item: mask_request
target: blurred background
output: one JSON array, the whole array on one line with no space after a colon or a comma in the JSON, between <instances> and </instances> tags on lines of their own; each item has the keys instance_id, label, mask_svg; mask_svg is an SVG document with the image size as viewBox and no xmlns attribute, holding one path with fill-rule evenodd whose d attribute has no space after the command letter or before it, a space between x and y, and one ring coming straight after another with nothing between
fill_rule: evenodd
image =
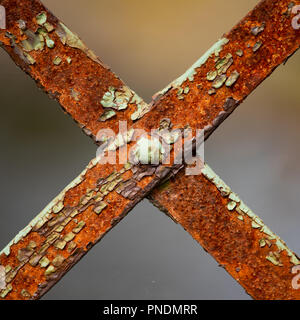
<instances>
[{"instance_id":1,"label":"blurred background","mask_svg":"<svg viewBox=\"0 0 300 320\"><path fill-rule=\"evenodd\" d=\"M154 0L150 1L130 0L44 0L43 3L84 39L88 46L132 88L149 103L152 95L181 74L213 44L219 37L241 19L258 1L218 0ZM43 299L250 299L241 287L181 228L151 205L148 200L144 200L120 223L46 295ZM275 232L281 236L294 251L300 253L299 229L300 223L299 191L300 175L298 142L300 134L300 94L299 90L300 68L300 51L291 58L286 66L280 68L256 90L212 136L205 146L205 157L207 162ZM91 158L95 156L96 147L61 110L59 105L39 90L31 79L18 69L4 52L0 51L0 92L1 98L0 155L1 194L0 248L2 248L72 180L80 173Z\"/></svg>"}]
</instances>

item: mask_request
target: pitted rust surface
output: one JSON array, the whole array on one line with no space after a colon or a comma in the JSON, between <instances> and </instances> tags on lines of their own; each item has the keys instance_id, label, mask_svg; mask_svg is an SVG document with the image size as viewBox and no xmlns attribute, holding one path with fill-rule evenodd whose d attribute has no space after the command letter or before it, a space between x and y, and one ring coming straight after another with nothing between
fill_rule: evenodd
<instances>
[{"instance_id":1,"label":"pitted rust surface","mask_svg":"<svg viewBox=\"0 0 300 320\"><path fill-rule=\"evenodd\" d=\"M36 81L39 86L53 98L57 100L65 111L81 126L85 133L94 137L101 128L109 126L116 131L118 130L117 121L126 119L130 126L132 122L131 115L135 114L134 119L138 119L146 110L148 106L96 57L94 53L85 46L83 42L37 0L1 0L0 3L6 8L7 22L7 29L0 31L0 43L15 62ZM122 99L120 106L103 106L103 99L109 92L112 87L116 91L115 96ZM108 111L114 116L114 120L106 116ZM142 111L137 114L137 110Z\"/></svg>"},{"instance_id":2,"label":"pitted rust surface","mask_svg":"<svg viewBox=\"0 0 300 320\"><path fill-rule=\"evenodd\" d=\"M300 299L300 291L292 289L292 281L295 276L291 271L294 266L300 263L296 255L291 252L280 239L269 230L263 223L215 174L206 166L204 173L209 171L209 175L186 176L181 172L177 175L175 180L171 179L165 188L156 188L151 195L151 201L170 216L176 222L182 225L185 230L190 233L195 240L200 243L207 252L212 255L221 266L244 287L247 293L256 299ZM227 190L222 194L222 188Z\"/></svg>"},{"instance_id":3,"label":"pitted rust surface","mask_svg":"<svg viewBox=\"0 0 300 320\"><path fill-rule=\"evenodd\" d=\"M300 45L299 33L291 28L291 16L287 13L289 1L263 1L229 33L220 40L183 75L155 97L153 103L148 106L97 60L93 53L84 46L81 41L43 7L39 1L18 0L18 8L15 1L0 1L8 10L8 24L9 34L0 32L0 38L5 48L16 62L35 79L39 81L48 93L57 98L63 107L83 127L85 132L94 137L98 129L109 126L116 132L117 120L136 120L152 108L151 112L134 124L132 128L142 128L149 132L152 128L159 128L163 118L169 118L174 127L182 129L188 124L193 130L205 128L206 139L213 131L256 86L263 80L281 63L296 51ZM49 205L36 221L23 230L1 254L0 261L7 269L7 278L9 284L6 291L1 292L1 297L8 299L37 299L53 285L112 227L139 201L161 181L179 170L178 166L168 167L159 165L157 169L146 169L128 170L121 166L101 165L92 162L85 172L64 191L54 202ZM258 276L260 264L255 271L258 291L248 289L246 280L240 283L256 298L266 297L271 298L281 297L290 298L289 294L283 296L279 289L286 289L287 281L286 266L293 263L285 257L286 250L282 251L277 245L277 250L269 252L265 260L270 264L285 270L282 275L276 271L278 284L272 293L264 295L261 288L264 280ZM223 204L230 213L237 208L237 203L232 200ZM171 208L162 201L158 204L177 219ZM251 217L251 228L259 232L260 224ZM272 240L259 238L260 249ZM244 221L248 218L240 214L237 221ZM111 112L103 118L100 119L106 109ZM187 205L183 214L188 216L189 210ZM39 26L43 27L41 34L37 35ZM52 81L52 76L58 76L57 81ZM238 279L228 266L229 272ZM214 196L207 193L208 200ZM190 215L189 221L197 218ZM208 189L211 182L205 182ZM76 78L80 83L74 85ZM215 235L209 234L213 241ZM59 80L61 87L56 87ZM96 97L94 90L99 93Z\"/></svg>"}]
</instances>

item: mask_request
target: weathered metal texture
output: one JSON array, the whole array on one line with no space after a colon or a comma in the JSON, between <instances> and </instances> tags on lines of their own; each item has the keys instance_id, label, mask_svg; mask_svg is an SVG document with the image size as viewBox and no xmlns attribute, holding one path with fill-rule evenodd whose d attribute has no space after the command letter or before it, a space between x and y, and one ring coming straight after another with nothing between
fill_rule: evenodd
<instances>
[{"instance_id":1,"label":"weathered metal texture","mask_svg":"<svg viewBox=\"0 0 300 320\"><path fill-rule=\"evenodd\" d=\"M101 165L94 159L86 169L23 230L17 235L5 249L0 252L0 264L6 268L7 272L6 279L7 289L0 291L0 298L7 299L36 299L40 297L46 292L94 245L142 199L163 177L167 177L169 173L176 173L174 169L165 168L159 165L152 170L147 166L134 166L129 164L121 165Z\"/></svg>"},{"instance_id":2,"label":"weathered metal texture","mask_svg":"<svg viewBox=\"0 0 300 320\"><path fill-rule=\"evenodd\" d=\"M137 170L146 171L146 175L141 171L141 181L129 171L123 172L120 166L94 164L64 193L60 197L58 204L53 203L9 245L1 255L0 262L8 268L8 279L12 284L7 291L1 293L3 298L38 298L50 288L81 257L119 220L162 179L178 170L176 166L172 168L162 167L155 171L138 167ZM161 119L166 117L171 118L174 127L183 128L188 124L193 129L206 127L206 138L246 96L279 64L299 47L299 34L290 30L288 8L288 1L278 1L275 5L270 1L264 1L235 28L214 46L185 74L164 91L164 95L154 103L152 112L136 123L133 127L147 129L158 128ZM118 97L118 107L129 101L122 94L117 96L114 88L108 88L101 98L101 104L111 109L115 108L115 97ZM76 236L72 216L79 208L81 221L85 221L87 227L82 229ZM256 39L257 35L253 34L253 28L262 28L262 23L267 34L259 33L260 42ZM134 179L117 191L120 176L123 180ZM99 183L99 178L106 178L116 171L120 173L114 175L113 181L101 180ZM150 107L140 107L136 119ZM73 241L71 248L65 249L68 241ZM37 17L40 23L44 22L44 15ZM44 221L47 227L36 228ZM55 66L62 62L54 57ZM64 258L64 262L60 267L56 264ZM37 60L28 67L31 71ZM57 257L57 250L62 250L62 254ZM36 6L36 1L30 1L31 5ZM142 102L135 96L134 101ZM30 51L34 59L36 53ZM217 79L212 80L217 71ZM274 30L274 21L276 21L276 30ZM280 37L278 30L283 30ZM30 265L29 259L34 258ZM36 267L37 259L40 266ZM19 56L23 55L17 49ZM84 126L89 127L87 121ZM10 41L14 38L10 35ZM94 118L90 122L95 123ZM49 243L44 246L45 241ZM225 76L226 71L229 77ZM42 256L47 255L47 259Z\"/></svg>"},{"instance_id":3,"label":"weathered metal texture","mask_svg":"<svg viewBox=\"0 0 300 320\"><path fill-rule=\"evenodd\" d=\"M202 245L205 250L215 258L218 263L238 281L253 298L269 300L274 299L300 299L300 291L292 288L292 281L295 276L292 272L292 268L300 263L296 255L290 251L279 237L272 233L269 229L209 167L205 166L202 176L185 176L181 171L177 176L152 192L151 197L152 202L168 215L177 223L181 224L186 231L190 233L195 240Z\"/></svg>"},{"instance_id":4,"label":"weathered metal texture","mask_svg":"<svg viewBox=\"0 0 300 320\"><path fill-rule=\"evenodd\" d=\"M109 126L116 131L118 130L118 120L127 120L130 126L132 122L131 117L135 120L137 107L143 111L148 106L112 72L98 58L93 52L86 47L76 34L72 32L37 0L1 0L0 2L6 9L6 30L0 30L0 43L16 63L36 81L39 86L53 98L57 100L65 111L77 122L86 134L95 137L99 129Z\"/></svg>"}]
</instances>

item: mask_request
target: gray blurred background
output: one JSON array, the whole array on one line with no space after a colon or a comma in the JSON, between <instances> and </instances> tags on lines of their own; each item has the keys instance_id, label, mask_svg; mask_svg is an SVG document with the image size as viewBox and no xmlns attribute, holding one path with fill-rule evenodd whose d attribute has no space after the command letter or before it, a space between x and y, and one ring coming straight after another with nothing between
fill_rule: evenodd
<instances>
[{"instance_id":1,"label":"gray blurred background","mask_svg":"<svg viewBox=\"0 0 300 320\"><path fill-rule=\"evenodd\" d=\"M152 95L181 74L223 34L227 31L255 5L258 1L218 0L163 0L142 1L138 0L63 0L44 0L45 5L81 36L88 45L133 89L149 102ZM242 288L180 227L144 200L47 294L43 299L249 299ZM286 66L280 68L256 90L212 136L205 145L205 156L208 163L274 231L280 235L294 251L300 253L299 229L300 223L299 193L300 175L298 142L300 134L300 95L299 90L300 68L300 51L291 58ZM0 137L1 208L0 247L4 247L59 191L79 174L91 158L95 156L96 147L61 110L58 104L50 99L37 88L33 81L16 67L7 55L0 51L1 116Z\"/></svg>"}]
</instances>

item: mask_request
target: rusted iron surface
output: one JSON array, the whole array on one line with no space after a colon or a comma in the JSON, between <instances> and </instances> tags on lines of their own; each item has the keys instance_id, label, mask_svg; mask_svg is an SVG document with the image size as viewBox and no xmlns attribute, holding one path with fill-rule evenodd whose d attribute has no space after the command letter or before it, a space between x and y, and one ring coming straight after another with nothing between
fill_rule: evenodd
<instances>
[{"instance_id":1,"label":"rusted iron surface","mask_svg":"<svg viewBox=\"0 0 300 320\"><path fill-rule=\"evenodd\" d=\"M1 299L38 299L53 285L96 243L119 221L124 217L129 210L150 191L152 187L160 179L159 175L152 177L145 177L139 182L136 174L140 169L133 173L130 165L99 165L96 161L92 161L84 172L77 178L55 199L22 231L12 241L0 254L0 264L7 269L6 279L7 289L0 291Z\"/></svg>"},{"instance_id":2,"label":"rusted iron surface","mask_svg":"<svg viewBox=\"0 0 300 320\"><path fill-rule=\"evenodd\" d=\"M90 249L97 241L162 179L178 170L177 166L171 167L160 166L156 170L139 167L141 180L130 170L123 172L121 166L93 164L68 191L62 194L58 204L52 203L40 217L46 223L35 231L37 220L11 244L1 255L0 263L8 267L8 278L11 282L8 292L2 292L3 298L12 299L38 298L44 293ZM136 123L133 127L147 129L158 128L162 118L170 118L174 128L183 128L188 124L192 129L205 128L206 138L234 109L247 95L281 63L299 47L299 34L291 28L288 1L263 1L237 26L223 38L184 75L156 97L152 105L153 110ZM100 99L100 103L113 111L117 103L118 110L116 120L126 119L118 116L120 105L129 104L129 109L125 117L133 118L128 97L132 98L130 91L124 89L125 96L115 87L110 85ZM92 128L92 123L97 123L97 131L102 125L95 113L83 123L95 135L96 125ZM137 118L150 108L134 96L133 101L140 105ZM104 181L99 179L109 177L115 171L120 173L113 176L113 180L101 191ZM80 117L81 112L72 112L74 105L70 104L68 113L75 115L75 120L82 124ZM34 68L40 52L31 52L35 62L27 67L30 73ZM29 1L39 13L31 18L35 21L41 10L40 3L36 1ZM77 234L72 231L80 221L85 221L85 227ZM19 56L10 52L11 41L5 46L15 60L22 55L18 49ZM125 180L132 180L116 192L120 179ZM38 265L29 263L33 255L37 255ZM77 221L69 215L74 214L74 210L80 211ZM59 66L62 62L54 57L54 65ZM5 5L16 1L1 1ZM72 242L71 248L67 247L67 242ZM255 28L264 29L257 33ZM39 22L44 17L38 16ZM85 55L91 53L86 49ZM113 121L107 121L109 126ZM104 113L101 106L100 113ZM48 242L44 248L44 241ZM53 25L55 21L49 20ZM75 92L71 91L73 98ZM10 36L9 40L15 39Z\"/></svg>"},{"instance_id":3,"label":"rusted iron surface","mask_svg":"<svg viewBox=\"0 0 300 320\"><path fill-rule=\"evenodd\" d=\"M162 186L154 190L151 195L151 201L175 221L183 226L186 231L190 233L195 240L202 245L205 250L214 257L219 264L235 279L241 284L249 295L256 299L263 299L267 300L276 299L287 299L300 300L300 290L293 289L292 282L295 276L292 272L293 267L300 263L296 255L290 251L280 239L267 228L261 220L240 200L238 196L215 175L211 169L206 166L202 175L189 177L180 172L175 179L172 179Z\"/></svg>"},{"instance_id":4,"label":"rusted iron surface","mask_svg":"<svg viewBox=\"0 0 300 320\"><path fill-rule=\"evenodd\" d=\"M0 42L2 46L16 63L36 81L39 86L53 98L57 100L65 111L78 123L85 133L94 137L100 128L109 126L116 131L118 120L126 119L131 126L131 116L136 114L137 107L144 111L147 106L134 92L124 85L122 81L104 65L92 51L88 49L76 34L72 32L37 0L1 0L0 4L6 8L6 30L0 30ZM112 90L115 104L108 106L103 97ZM106 101L113 96L109 96Z\"/></svg>"}]
</instances>

